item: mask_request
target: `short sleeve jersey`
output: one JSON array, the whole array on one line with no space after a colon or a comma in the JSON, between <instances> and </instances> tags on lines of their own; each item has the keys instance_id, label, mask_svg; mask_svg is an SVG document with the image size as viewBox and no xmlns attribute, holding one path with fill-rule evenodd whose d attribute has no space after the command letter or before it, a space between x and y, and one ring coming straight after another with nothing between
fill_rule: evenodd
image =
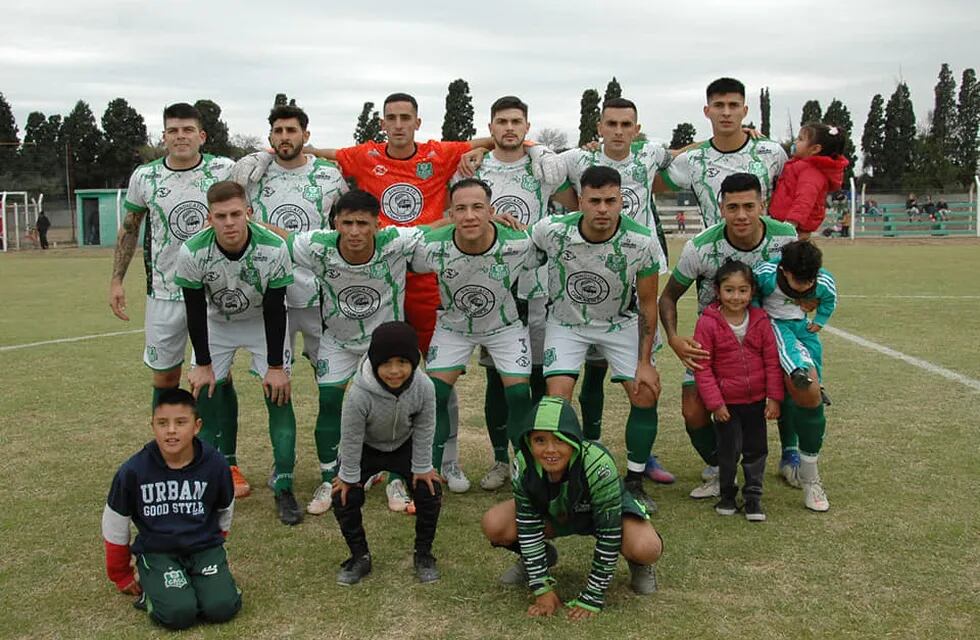
<instances>
[{"instance_id":1,"label":"short sleeve jersey","mask_svg":"<svg viewBox=\"0 0 980 640\"><path fill-rule=\"evenodd\" d=\"M798 320L806 318L806 314L799 305L799 299L787 295L778 284L777 271L779 259L756 264L753 268L763 308L773 320ZM822 267L818 273L813 293L806 298L818 300L817 314L813 321L823 327L836 307L837 287L835 279L831 273Z\"/></svg>"},{"instance_id":2,"label":"short sleeve jersey","mask_svg":"<svg viewBox=\"0 0 980 640\"><path fill-rule=\"evenodd\" d=\"M208 213L206 194L208 188L216 182L228 179L234 161L227 158L202 154L200 162L193 168L178 170L168 168L165 157L140 166L131 175L124 205L128 211L147 213L147 227L144 237L144 258L147 281L147 295L156 299L174 301L182 300L181 288L173 282L180 246L205 226Z\"/></svg>"},{"instance_id":3,"label":"short sleeve jersey","mask_svg":"<svg viewBox=\"0 0 980 640\"><path fill-rule=\"evenodd\" d=\"M765 226L764 236L757 246L749 250L742 250L731 245L727 237L725 223L716 224L701 232L686 243L672 275L681 284L685 286L696 284L698 296L698 314L716 299L715 289L712 282L718 268L726 262L738 260L753 268L756 264L781 256L783 246L797 239L795 229L790 225L764 216L759 219Z\"/></svg>"},{"instance_id":4,"label":"short sleeve jersey","mask_svg":"<svg viewBox=\"0 0 980 640\"><path fill-rule=\"evenodd\" d=\"M248 193L255 219L295 233L328 228L329 213L334 202L348 190L347 184L334 163L309 156L305 166L294 169L285 169L275 162L270 164L266 172L257 183L250 183ZM305 268L295 268L294 273L294 284L287 288L287 306L291 308L304 308L317 306L319 302L319 291L313 274Z\"/></svg>"},{"instance_id":5,"label":"short sleeve jersey","mask_svg":"<svg viewBox=\"0 0 980 640\"><path fill-rule=\"evenodd\" d=\"M601 243L590 242L582 236L580 229L583 213L575 213L547 218L532 226L531 237L541 259L546 260L549 290L548 320L569 327L588 327L605 331L617 331L634 324L637 316L634 303L636 279L667 271L661 260L659 243L650 229L625 216L620 217L619 227L611 238Z\"/></svg>"},{"instance_id":6,"label":"short sleeve jersey","mask_svg":"<svg viewBox=\"0 0 980 640\"><path fill-rule=\"evenodd\" d=\"M779 144L767 139L753 139L749 137L743 146L735 151L723 152L715 148L710 140L679 155L662 174L668 186L675 190L686 189L692 190L697 201L703 224L708 227L721 221L719 193L722 181L731 174L743 172L750 173L758 177L763 191L763 199L767 207L773 191L775 182L787 160L786 153Z\"/></svg>"},{"instance_id":7,"label":"short sleeve jersey","mask_svg":"<svg viewBox=\"0 0 980 640\"><path fill-rule=\"evenodd\" d=\"M293 283L292 266L285 240L254 222L248 222L251 237L244 254L237 260L231 260L218 248L214 228L208 227L189 239L181 249L175 280L178 286L194 289L204 289L207 297L209 321L231 321L249 319L262 315L263 297L268 289L285 287Z\"/></svg>"},{"instance_id":8,"label":"short sleeve jersey","mask_svg":"<svg viewBox=\"0 0 980 640\"><path fill-rule=\"evenodd\" d=\"M532 175L530 157L526 156L517 162L507 163L497 159L491 154L487 154L474 176L490 186L492 193L492 205L496 214L509 214L522 223L529 226L548 216L548 205L550 197L558 190L562 183L544 183ZM523 299L542 297L546 294L546 269L542 267L520 278L518 286L518 296ZM464 177L458 171L451 182L456 183Z\"/></svg>"},{"instance_id":9,"label":"short sleeve jersey","mask_svg":"<svg viewBox=\"0 0 980 640\"><path fill-rule=\"evenodd\" d=\"M528 266L532 256L530 239L527 232L510 229L493 222L496 233L495 241L484 253L476 255L466 253L459 249L454 240L455 225L448 225L427 231L415 251L411 266L413 271L422 273L433 272L437 275L441 306L437 312L437 326L452 332L469 336L482 336L491 335L522 321L519 315L515 297L517 281Z\"/></svg>"},{"instance_id":10,"label":"short sleeve jersey","mask_svg":"<svg viewBox=\"0 0 980 640\"><path fill-rule=\"evenodd\" d=\"M369 343L374 329L383 322L404 319L403 311L407 265L423 233L423 229L388 227L375 234L375 253L367 263L351 265L341 254L339 247L340 235L335 231L310 231L290 235L287 244L296 267L309 270L317 279L323 291L322 317L325 332L342 346L362 346Z\"/></svg>"},{"instance_id":11,"label":"short sleeve jersey","mask_svg":"<svg viewBox=\"0 0 980 640\"><path fill-rule=\"evenodd\" d=\"M429 224L442 218L446 203L446 186L456 170L462 155L472 148L469 142L444 142L431 140L423 143L417 143L416 153L408 159L396 159L388 156L385 143L370 142L337 150L337 160L344 175L355 179L359 188L375 195L381 203L381 226L395 225L410 226Z\"/></svg>"}]
</instances>

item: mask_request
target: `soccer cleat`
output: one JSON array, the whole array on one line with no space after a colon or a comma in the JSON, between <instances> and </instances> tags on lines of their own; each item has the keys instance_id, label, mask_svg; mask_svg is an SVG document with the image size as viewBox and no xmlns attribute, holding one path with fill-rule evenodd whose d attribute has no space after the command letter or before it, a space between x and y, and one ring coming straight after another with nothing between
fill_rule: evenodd
<instances>
[{"instance_id":1,"label":"soccer cleat","mask_svg":"<svg viewBox=\"0 0 980 640\"><path fill-rule=\"evenodd\" d=\"M504 485L511 477L510 464L503 462L497 460L480 481L481 488L488 491L492 491L498 489Z\"/></svg>"},{"instance_id":2,"label":"soccer cleat","mask_svg":"<svg viewBox=\"0 0 980 640\"><path fill-rule=\"evenodd\" d=\"M786 483L795 488L800 488L799 471L800 460L798 451L794 450L787 450L782 452L781 459L779 465L779 473Z\"/></svg>"},{"instance_id":3,"label":"soccer cleat","mask_svg":"<svg viewBox=\"0 0 980 640\"><path fill-rule=\"evenodd\" d=\"M809 509L816 512L826 512L830 509L829 501L825 492L819 479L815 481L807 482L802 483L804 498L804 505Z\"/></svg>"},{"instance_id":4,"label":"soccer cleat","mask_svg":"<svg viewBox=\"0 0 980 640\"><path fill-rule=\"evenodd\" d=\"M301 523L303 516L292 491L287 489L275 495L275 502L277 509L279 519L284 524L292 526Z\"/></svg>"},{"instance_id":5,"label":"soccer cleat","mask_svg":"<svg viewBox=\"0 0 980 640\"><path fill-rule=\"evenodd\" d=\"M661 466L658 459L655 455L651 455L646 463L645 474L651 481L661 484L673 484L675 481L675 476Z\"/></svg>"},{"instance_id":6,"label":"soccer cleat","mask_svg":"<svg viewBox=\"0 0 980 640\"><path fill-rule=\"evenodd\" d=\"M364 490L365 492L375 485L385 481L386 479L386 474L382 471L370 476L364 484Z\"/></svg>"},{"instance_id":7,"label":"soccer cleat","mask_svg":"<svg viewBox=\"0 0 980 640\"><path fill-rule=\"evenodd\" d=\"M499 580L501 584L509 586L521 586L526 585L528 579L524 564L523 558L519 553L516 562L503 573ZM547 565L549 568L557 564L558 558L558 551L551 542L544 542L546 555Z\"/></svg>"},{"instance_id":8,"label":"soccer cleat","mask_svg":"<svg viewBox=\"0 0 980 640\"><path fill-rule=\"evenodd\" d=\"M464 493L468 491L471 485L469 480L462 471L457 462L447 462L442 466L441 475L446 479L448 489L454 493Z\"/></svg>"},{"instance_id":9,"label":"soccer cleat","mask_svg":"<svg viewBox=\"0 0 980 640\"><path fill-rule=\"evenodd\" d=\"M714 506L715 511L720 515L727 516L734 515L737 511L737 505L734 498L730 497L722 497Z\"/></svg>"},{"instance_id":10,"label":"soccer cleat","mask_svg":"<svg viewBox=\"0 0 980 640\"><path fill-rule=\"evenodd\" d=\"M704 481L708 481L718 476L719 470L718 466L713 466L709 465L704 467L701 473L701 479Z\"/></svg>"},{"instance_id":11,"label":"soccer cleat","mask_svg":"<svg viewBox=\"0 0 980 640\"><path fill-rule=\"evenodd\" d=\"M648 514L656 513L658 509L656 502L646 492L643 487L642 478L635 480L625 480L624 483L625 488L633 497L639 503L645 508Z\"/></svg>"},{"instance_id":12,"label":"soccer cleat","mask_svg":"<svg viewBox=\"0 0 980 640\"><path fill-rule=\"evenodd\" d=\"M649 595L657 592L657 580L655 564L643 565L627 560L630 573L630 586L633 591L640 595Z\"/></svg>"},{"instance_id":13,"label":"soccer cleat","mask_svg":"<svg viewBox=\"0 0 980 640\"><path fill-rule=\"evenodd\" d=\"M341 564L341 570L337 573L336 583L343 586L350 586L358 583L372 571L372 562L370 553L366 553L356 557L350 557Z\"/></svg>"},{"instance_id":14,"label":"soccer cleat","mask_svg":"<svg viewBox=\"0 0 980 640\"><path fill-rule=\"evenodd\" d=\"M146 592L142 592L133 602L133 607L138 610L143 611L147 611L148 609Z\"/></svg>"},{"instance_id":15,"label":"soccer cleat","mask_svg":"<svg viewBox=\"0 0 980 640\"><path fill-rule=\"evenodd\" d=\"M414 504L408 494L403 480L399 479L393 481L386 486L386 493L388 500L388 509L395 512L406 512L410 504L413 508L412 512L414 512Z\"/></svg>"},{"instance_id":16,"label":"soccer cleat","mask_svg":"<svg viewBox=\"0 0 980 640\"><path fill-rule=\"evenodd\" d=\"M327 512L331 508L332 502L332 484L329 482L322 482L315 491L311 500L308 504L306 510L312 515L320 515Z\"/></svg>"},{"instance_id":17,"label":"soccer cleat","mask_svg":"<svg viewBox=\"0 0 980 640\"><path fill-rule=\"evenodd\" d=\"M832 404L831 400L824 387L821 386L820 391L822 404L826 406L831 406Z\"/></svg>"},{"instance_id":18,"label":"soccer cleat","mask_svg":"<svg viewBox=\"0 0 980 640\"><path fill-rule=\"evenodd\" d=\"M762 508L761 501L759 498L749 498L745 500L744 508L743 508L746 520L750 522L766 522L766 516Z\"/></svg>"},{"instance_id":19,"label":"soccer cleat","mask_svg":"<svg viewBox=\"0 0 980 640\"><path fill-rule=\"evenodd\" d=\"M436 567L436 559L428 552L420 552L416 551L414 555L414 571L417 578L421 583L426 584L435 582L439 580L439 573Z\"/></svg>"},{"instance_id":20,"label":"soccer cleat","mask_svg":"<svg viewBox=\"0 0 980 640\"><path fill-rule=\"evenodd\" d=\"M715 475L691 491L689 495L691 498L698 499L717 497L720 495L720 485L718 476Z\"/></svg>"},{"instance_id":21,"label":"soccer cleat","mask_svg":"<svg viewBox=\"0 0 980 640\"><path fill-rule=\"evenodd\" d=\"M813 381L808 375L807 371L802 368L797 368L790 373L790 377L793 384L797 389L806 389Z\"/></svg>"},{"instance_id":22,"label":"soccer cleat","mask_svg":"<svg viewBox=\"0 0 980 640\"><path fill-rule=\"evenodd\" d=\"M244 498L249 496L251 492L251 488L250 485L240 470L239 466L235 465L230 467L234 488L234 498Z\"/></svg>"}]
</instances>

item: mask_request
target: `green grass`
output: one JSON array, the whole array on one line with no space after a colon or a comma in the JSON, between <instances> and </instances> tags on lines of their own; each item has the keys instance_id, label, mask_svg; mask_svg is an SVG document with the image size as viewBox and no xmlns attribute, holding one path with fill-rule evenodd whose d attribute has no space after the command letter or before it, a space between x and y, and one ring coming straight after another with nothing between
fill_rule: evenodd
<instances>
[{"instance_id":1,"label":"green grass","mask_svg":"<svg viewBox=\"0 0 980 640\"><path fill-rule=\"evenodd\" d=\"M681 368L670 352L660 354L664 385L657 452L679 481L671 487L649 487L661 506L653 521L667 543L659 568L660 592L649 599L631 595L623 562L609 591L606 611L590 622L526 619L527 592L499 587L495 579L513 560L508 553L485 544L478 527L481 512L507 495L481 492L446 496L435 549L443 579L425 588L414 583L411 571L412 518L386 511L383 490L370 491L364 517L375 560L373 576L352 589L333 583L338 564L347 554L333 516L310 517L296 529L279 525L264 481L271 458L259 388L247 375L245 357L236 364L241 410L240 460L256 491L238 504L227 552L244 595L244 611L230 624L192 629L181 637L475 638L730 637L775 638L978 638L976 606L980 598L980 509L977 497L977 392L825 333L828 389L833 398L821 471L833 508L827 515L805 512L800 493L775 479L778 444L773 427L765 499L769 520L764 526L716 516L708 503L686 498L702 467L683 431L678 399ZM148 439L149 376L141 362L142 335L132 334L0 353L0 638L164 637L105 578L99 527L106 492L116 467ZM980 295L980 245L967 241L824 243L827 267L837 275L843 299L832 325L979 379L977 299L860 298L847 295ZM134 264L128 283L131 324L113 319L106 304L109 251L63 251L0 256L0 346L135 328L142 326L141 268ZM461 381L463 464L475 485L491 461L482 418L483 374L475 367ZM299 433L297 492L304 503L318 481L312 435L316 404L311 374L302 366L294 380ZM569 599L583 583L591 556L591 539L560 539L561 561L556 570L561 595ZM621 390L607 388L605 439L623 463L626 404ZM691 324L693 296L688 295L680 313Z\"/></svg>"}]
</instances>

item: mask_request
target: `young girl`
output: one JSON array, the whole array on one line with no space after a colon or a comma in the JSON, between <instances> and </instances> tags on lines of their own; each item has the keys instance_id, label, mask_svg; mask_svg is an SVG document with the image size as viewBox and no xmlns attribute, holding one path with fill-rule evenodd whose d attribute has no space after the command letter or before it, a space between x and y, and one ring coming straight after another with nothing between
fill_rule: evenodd
<instances>
[{"instance_id":1,"label":"young girl","mask_svg":"<svg viewBox=\"0 0 980 640\"><path fill-rule=\"evenodd\" d=\"M766 519L761 503L763 477L767 454L766 419L778 419L780 403L784 395L783 379L773 329L764 310L750 305L756 290L752 270L742 262L732 261L724 264L717 271L714 279L718 301L707 307L697 322L694 338L710 355L702 362L703 368L695 372L696 387L707 409L713 413L717 444L719 466L720 498L714 509L721 515L733 515L737 510L736 466L741 457L744 477L743 495L745 516L749 521L760 522Z\"/></svg>"},{"instance_id":2,"label":"young girl","mask_svg":"<svg viewBox=\"0 0 980 640\"><path fill-rule=\"evenodd\" d=\"M788 161L779 177L769 208L771 218L789 223L796 227L800 240L808 239L810 234L818 230L824 220L826 211L826 193L840 189L843 181L843 173L849 163L843 155L845 140L845 132L837 127L818 122L811 122L801 128L794 144L793 157Z\"/></svg>"}]
</instances>

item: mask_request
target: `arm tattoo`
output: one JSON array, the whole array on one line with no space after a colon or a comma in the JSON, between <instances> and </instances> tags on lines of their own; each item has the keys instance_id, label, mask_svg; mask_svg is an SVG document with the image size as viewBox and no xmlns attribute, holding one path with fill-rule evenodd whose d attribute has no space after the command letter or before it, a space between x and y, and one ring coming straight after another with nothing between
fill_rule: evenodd
<instances>
[{"instance_id":1,"label":"arm tattoo","mask_svg":"<svg viewBox=\"0 0 980 640\"><path fill-rule=\"evenodd\" d=\"M140 227L145 213L130 212L125 217L117 237L117 243L114 254L112 277L121 281L124 277L134 254L138 240Z\"/></svg>"}]
</instances>

